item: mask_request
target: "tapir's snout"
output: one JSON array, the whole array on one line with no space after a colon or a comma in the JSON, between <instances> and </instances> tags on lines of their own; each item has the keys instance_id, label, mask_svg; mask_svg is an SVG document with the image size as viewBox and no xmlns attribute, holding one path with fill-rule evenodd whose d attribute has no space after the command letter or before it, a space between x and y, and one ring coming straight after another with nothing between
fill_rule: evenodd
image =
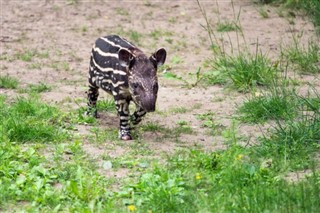
<instances>
[{"instance_id":1,"label":"tapir's snout","mask_svg":"<svg viewBox=\"0 0 320 213\"><path fill-rule=\"evenodd\" d=\"M154 95L150 95L145 97L144 97L142 101L142 105L143 109L147 112L154 112L156 108L156 99L157 99Z\"/></svg>"}]
</instances>

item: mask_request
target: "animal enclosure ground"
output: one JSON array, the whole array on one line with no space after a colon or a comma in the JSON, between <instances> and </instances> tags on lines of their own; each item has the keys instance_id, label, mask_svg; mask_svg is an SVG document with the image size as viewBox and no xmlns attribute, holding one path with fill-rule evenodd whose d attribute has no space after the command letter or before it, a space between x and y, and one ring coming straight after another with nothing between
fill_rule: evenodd
<instances>
[{"instance_id":1,"label":"animal enclosure ground","mask_svg":"<svg viewBox=\"0 0 320 213\"><path fill-rule=\"evenodd\" d=\"M219 79L220 70L233 69L233 60L224 62L222 68L212 62L221 52L230 56L244 55L249 52L256 56L261 52L271 65L289 86L294 85L297 95L307 95L319 89L319 47L310 45L311 41L319 41L312 24L309 19L298 12L293 15L286 9L269 5L256 4L249 0L231 1L200 1L201 6L205 11L207 22L196 1L112 1L94 0L88 1L70 0L20 1L12 0L7 2L1 1L0 70L0 95L6 99L1 106L8 107L17 102L17 97L31 97L56 108L58 112L53 109L53 118L43 117L46 122L42 125L50 125L68 132L69 136L63 135L56 140L19 140L8 134L3 140L19 144L24 158L40 162L36 167L38 173L50 180L42 186L50 185L54 191L65 190L71 192L62 199L69 200L79 200L80 204L60 206L56 205L58 198L52 198L52 206L39 200L34 204L24 196L14 199L25 192L0 196L0 211L8 212L34 208L42 210L73 211L84 209L95 212L90 206L91 198L100 192L90 192L90 185L111 190L105 193L111 204L114 198L112 193L120 191L126 195L117 194L117 199L124 197L123 204L118 200L106 207L116 212L127 211L137 211L138 206L151 200L138 202L131 197L133 191L123 189L126 184L137 181L141 175L144 179L132 188L143 188L143 181L152 182L153 178L142 175L155 165L167 165L168 155L176 167L186 168L179 164L179 159L171 159L176 157L176 153L193 150L200 150L208 153L227 149L234 140L240 147L250 147L260 143L259 138L269 134L276 122L272 120L258 124L239 121L238 107L251 98L265 96L266 85L256 83L254 79L244 90L238 88L230 81L224 82L225 78ZM96 120L82 116L86 103L87 80L90 52L92 46L96 38L110 34L117 34L129 40L149 55L159 47L165 47L168 53L166 63L159 71L159 90L156 113L148 113L142 123L134 129L135 140L123 142L117 139L118 119L112 103L112 97L101 91L99 100L100 118ZM315 61L309 69L315 72L301 72L301 67L288 65L290 61L300 60L288 49L298 45L315 52ZM15 176L18 188L27 183L23 172L19 171ZM73 175L89 184L76 189L76 183L69 180ZM180 182L178 173L173 181L174 189L179 191L184 183ZM53 171L57 177L47 176L43 168ZM238 162L248 160L236 151L232 153L239 157ZM91 171L86 168L91 168L98 173L90 180ZM294 179L287 169L282 175ZM36 121L25 115L29 125ZM195 159L201 159L197 154L189 155ZM195 180L192 187L202 185ZM296 174L304 171L302 165ZM254 173L253 168L245 168L250 172ZM225 161L230 156L221 155ZM195 178L203 179L204 173ZM98 208L98 200L92 205ZM182 153L181 162L186 161ZM270 163L267 156L264 163ZM174 211L175 207L165 207ZM101 178L108 181L102 184ZM178 200L175 206L182 204ZM231 209L219 209L223 212ZM89 195L83 198L81 194ZM251 211L259 212L257 208ZM16 150L9 151L17 154ZM268 66L267 73L271 72ZM310 168L304 170L311 172Z\"/></svg>"}]
</instances>

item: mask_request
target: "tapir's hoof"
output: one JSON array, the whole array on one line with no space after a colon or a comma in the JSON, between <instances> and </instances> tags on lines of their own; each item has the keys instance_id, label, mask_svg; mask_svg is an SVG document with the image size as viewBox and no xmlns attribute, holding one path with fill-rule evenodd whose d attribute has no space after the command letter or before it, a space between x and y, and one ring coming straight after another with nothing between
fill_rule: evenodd
<instances>
[{"instance_id":1,"label":"tapir's hoof","mask_svg":"<svg viewBox=\"0 0 320 213\"><path fill-rule=\"evenodd\" d=\"M119 130L119 135L118 133L119 139L127 141L130 140L132 140L131 133L130 135L130 130Z\"/></svg>"},{"instance_id":2,"label":"tapir's hoof","mask_svg":"<svg viewBox=\"0 0 320 213\"><path fill-rule=\"evenodd\" d=\"M129 135L125 135L121 137L121 140L126 140L124 141L132 140L132 137Z\"/></svg>"}]
</instances>

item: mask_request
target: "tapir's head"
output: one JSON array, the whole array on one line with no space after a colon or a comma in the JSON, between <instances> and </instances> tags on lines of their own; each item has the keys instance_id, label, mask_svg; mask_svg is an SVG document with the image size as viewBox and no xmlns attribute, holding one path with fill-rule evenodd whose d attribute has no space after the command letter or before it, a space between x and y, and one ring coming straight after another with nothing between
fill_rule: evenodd
<instances>
[{"instance_id":1,"label":"tapir's head","mask_svg":"<svg viewBox=\"0 0 320 213\"><path fill-rule=\"evenodd\" d=\"M155 108L158 90L157 67L165 63L166 55L166 51L164 48L160 48L153 54L149 58L140 51L135 54L125 49L121 49L118 54L119 54L119 60L121 64L127 67L128 80L129 88L132 98L135 103L146 111L149 112L155 111Z\"/></svg>"}]
</instances>

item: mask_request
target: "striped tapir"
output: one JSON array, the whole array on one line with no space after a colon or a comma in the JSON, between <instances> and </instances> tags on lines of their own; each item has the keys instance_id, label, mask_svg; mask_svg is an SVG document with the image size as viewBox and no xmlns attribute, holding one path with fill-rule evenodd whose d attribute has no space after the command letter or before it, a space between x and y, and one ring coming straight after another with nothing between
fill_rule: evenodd
<instances>
[{"instance_id":1,"label":"striped tapir","mask_svg":"<svg viewBox=\"0 0 320 213\"><path fill-rule=\"evenodd\" d=\"M92 114L96 117L98 117L96 106L99 93L99 87L113 96L120 121L119 138L123 140L131 140L130 127L130 122L134 125L138 124L143 116L148 112L155 111L156 102L158 90L157 67L165 63L166 55L166 51L163 47L159 49L149 57L148 57L138 48L127 40L116 35L110 35L105 37L101 37L97 39L92 49L90 61L89 72L88 109L87 114ZM134 102L136 106L136 110L130 117L129 110L130 101Z\"/></svg>"}]
</instances>

